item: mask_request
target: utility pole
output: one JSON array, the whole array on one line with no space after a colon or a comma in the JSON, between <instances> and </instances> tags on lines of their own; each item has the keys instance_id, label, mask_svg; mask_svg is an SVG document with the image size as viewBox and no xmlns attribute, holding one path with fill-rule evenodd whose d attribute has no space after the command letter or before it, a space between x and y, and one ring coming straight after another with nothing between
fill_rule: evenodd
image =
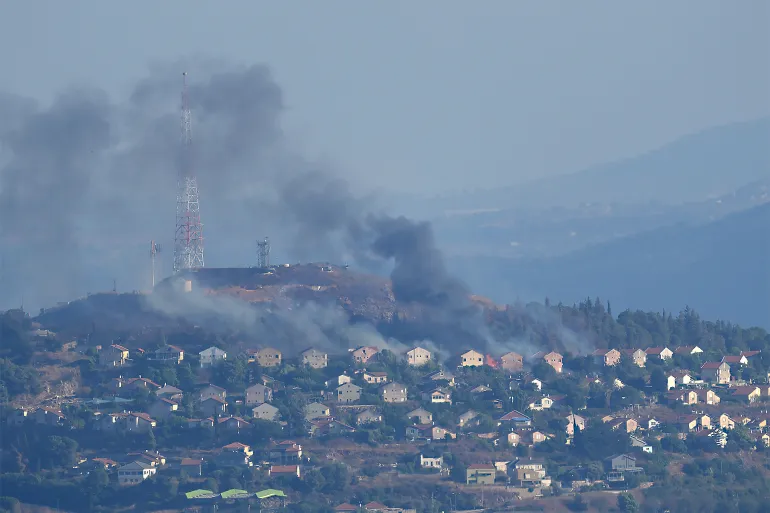
<instances>
[{"instance_id":1,"label":"utility pole","mask_svg":"<svg viewBox=\"0 0 770 513\"><path fill-rule=\"evenodd\" d=\"M159 245L153 241L151 241L151 262L152 282L151 280L152 285L152 289L154 289L156 281L156 256L160 249Z\"/></svg>"}]
</instances>

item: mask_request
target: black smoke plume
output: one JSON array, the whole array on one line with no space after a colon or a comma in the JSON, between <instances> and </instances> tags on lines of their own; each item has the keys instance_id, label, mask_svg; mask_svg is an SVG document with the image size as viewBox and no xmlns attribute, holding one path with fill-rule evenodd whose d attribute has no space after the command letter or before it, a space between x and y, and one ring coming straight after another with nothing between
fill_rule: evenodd
<instances>
[{"instance_id":1,"label":"black smoke plume","mask_svg":"<svg viewBox=\"0 0 770 513\"><path fill-rule=\"evenodd\" d=\"M28 100L7 95L0 96L0 113L9 113L0 124L0 255L4 260L0 298L4 307L18 306L23 297L27 305L45 307L92 292L112 289L113 279L120 290L145 289L149 280L149 240L154 239L166 247L166 263L171 257L176 179L179 162L179 97L182 71L187 71L190 82L189 95L193 118L193 166L199 182L208 266L253 265L254 240L267 233L294 258L304 260L350 260L370 270L392 265L393 292L398 300L423 306L424 336L440 338L437 342L456 348L485 345L489 338L477 308L470 302L468 289L447 271L428 224L382 214L374 198L357 198L326 163L310 161L294 150L280 126L284 105L282 91L265 66L230 67L220 62L183 62L153 68L126 99L110 99L106 93L82 88L65 92L44 108Z\"/></svg>"}]
</instances>

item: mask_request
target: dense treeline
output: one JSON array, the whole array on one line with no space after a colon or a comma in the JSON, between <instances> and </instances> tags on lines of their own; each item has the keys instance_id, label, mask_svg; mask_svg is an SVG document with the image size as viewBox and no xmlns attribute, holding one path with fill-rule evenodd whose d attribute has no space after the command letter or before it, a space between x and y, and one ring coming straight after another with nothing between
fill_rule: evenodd
<instances>
[{"instance_id":1,"label":"dense treeline","mask_svg":"<svg viewBox=\"0 0 770 513\"><path fill-rule=\"evenodd\" d=\"M650 312L625 310L615 317L609 302L605 303L598 298L594 300L588 299L574 306L552 305L547 298L544 304L511 305L504 310L489 313L488 318L497 337L501 340L525 340L536 346L548 346L569 352L586 351L593 348L642 348L660 346L676 347L696 345L705 351L736 354L742 350L761 350L770 347L770 335L763 328L746 328L724 321L705 321L689 306L677 314L669 312Z\"/></svg>"}]
</instances>

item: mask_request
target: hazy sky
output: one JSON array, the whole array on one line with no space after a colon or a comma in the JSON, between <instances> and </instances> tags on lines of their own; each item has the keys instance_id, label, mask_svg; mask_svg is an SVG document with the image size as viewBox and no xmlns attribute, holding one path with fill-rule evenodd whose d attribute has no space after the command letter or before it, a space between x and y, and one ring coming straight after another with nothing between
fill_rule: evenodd
<instances>
[{"instance_id":1,"label":"hazy sky","mask_svg":"<svg viewBox=\"0 0 770 513\"><path fill-rule=\"evenodd\" d=\"M481 186L496 186L568 171L648 150L683 134L716 125L770 114L770 2L713 0L624 2L407 0L382 2L334 1L261 2L253 0L210 2L185 0L113 2L77 0L5 2L0 7L0 89L46 99L65 86L74 83L96 85L118 97L154 62L200 54L246 64L267 62L284 90L287 107L286 130L311 154L329 157L359 185L432 192Z\"/></svg>"}]
</instances>

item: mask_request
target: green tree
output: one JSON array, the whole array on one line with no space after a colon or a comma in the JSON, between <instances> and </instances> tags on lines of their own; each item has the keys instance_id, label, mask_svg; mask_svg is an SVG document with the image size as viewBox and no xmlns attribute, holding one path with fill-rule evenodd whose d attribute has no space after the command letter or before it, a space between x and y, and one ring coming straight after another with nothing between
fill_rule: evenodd
<instances>
[{"instance_id":1,"label":"green tree","mask_svg":"<svg viewBox=\"0 0 770 513\"><path fill-rule=\"evenodd\" d=\"M624 493L619 495L617 501L619 510L623 513L637 513L639 509L639 506L634 497L629 493Z\"/></svg>"}]
</instances>

